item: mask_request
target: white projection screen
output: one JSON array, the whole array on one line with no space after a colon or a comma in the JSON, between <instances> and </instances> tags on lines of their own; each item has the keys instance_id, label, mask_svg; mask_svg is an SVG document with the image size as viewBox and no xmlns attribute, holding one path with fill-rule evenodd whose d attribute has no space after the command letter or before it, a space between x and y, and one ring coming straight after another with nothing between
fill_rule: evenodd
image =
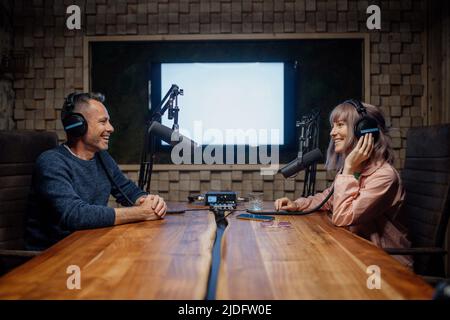
<instances>
[{"instance_id":1,"label":"white projection screen","mask_svg":"<svg viewBox=\"0 0 450 320\"><path fill-rule=\"evenodd\" d=\"M163 97L174 83L184 90L184 96L178 96L180 132L200 144L227 145L283 145L284 138L284 64L280 62L254 62L250 63L161 63L161 97ZM162 124L172 127L173 120L168 120L165 113Z\"/></svg>"}]
</instances>

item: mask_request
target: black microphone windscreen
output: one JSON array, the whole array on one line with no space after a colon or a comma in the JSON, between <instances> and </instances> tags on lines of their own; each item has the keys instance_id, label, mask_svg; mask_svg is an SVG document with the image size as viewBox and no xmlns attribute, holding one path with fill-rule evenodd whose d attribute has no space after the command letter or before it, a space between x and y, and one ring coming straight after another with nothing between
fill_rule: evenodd
<instances>
[{"instance_id":1,"label":"black microphone windscreen","mask_svg":"<svg viewBox=\"0 0 450 320\"><path fill-rule=\"evenodd\" d=\"M168 127L163 125L155 120L151 125L149 129L149 133L155 135L165 142L173 146L181 142L187 146L198 147L196 143L188 138Z\"/></svg>"},{"instance_id":2,"label":"black microphone windscreen","mask_svg":"<svg viewBox=\"0 0 450 320\"><path fill-rule=\"evenodd\" d=\"M292 176L300 171L304 170L307 167L321 160L322 159L322 155L321 150L317 148L305 154L304 154L302 159L297 158L292 161L284 167L279 170L280 173L286 178Z\"/></svg>"},{"instance_id":3,"label":"black microphone windscreen","mask_svg":"<svg viewBox=\"0 0 450 320\"><path fill-rule=\"evenodd\" d=\"M286 178L287 178L293 175L299 171L301 170L301 163L299 159L297 158L279 170L280 173Z\"/></svg>"},{"instance_id":4,"label":"black microphone windscreen","mask_svg":"<svg viewBox=\"0 0 450 320\"><path fill-rule=\"evenodd\" d=\"M303 161L302 161L305 167L307 167L315 163L320 161L323 157L321 152L320 149L317 148L307 153L303 156Z\"/></svg>"},{"instance_id":5,"label":"black microphone windscreen","mask_svg":"<svg viewBox=\"0 0 450 320\"><path fill-rule=\"evenodd\" d=\"M156 121L155 122L154 120L149 129L149 133L155 135L167 143L172 143L172 136L173 130L167 127Z\"/></svg>"}]
</instances>

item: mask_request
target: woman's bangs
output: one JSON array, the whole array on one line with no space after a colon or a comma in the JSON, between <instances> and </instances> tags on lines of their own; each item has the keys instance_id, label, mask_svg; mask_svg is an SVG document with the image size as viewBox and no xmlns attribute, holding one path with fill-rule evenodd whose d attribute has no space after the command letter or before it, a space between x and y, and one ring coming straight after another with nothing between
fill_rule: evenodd
<instances>
[{"instance_id":1,"label":"woman's bangs","mask_svg":"<svg viewBox=\"0 0 450 320\"><path fill-rule=\"evenodd\" d=\"M347 104L341 104L334 108L334 109L330 115L330 123L331 127L335 122L341 121L348 122L348 119L350 119L351 112L353 107Z\"/></svg>"}]
</instances>

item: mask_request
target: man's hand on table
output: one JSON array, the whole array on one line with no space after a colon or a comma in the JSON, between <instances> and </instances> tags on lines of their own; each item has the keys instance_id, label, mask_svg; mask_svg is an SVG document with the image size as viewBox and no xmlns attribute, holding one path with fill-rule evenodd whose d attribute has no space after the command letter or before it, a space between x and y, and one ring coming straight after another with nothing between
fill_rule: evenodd
<instances>
[{"instance_id":1,"label":"man's hand on table","mask_svg":"<svg viewBox=\"0 0 450 320\"><path fill-rule=\"evenodd\" d=\"M148 218L145 220L152 220L163 219L165 215L167 210L167 206L163 198L158 196L159 195L153 195L149 194L151 195L141 197L137 201L137 205L146 209L145 212L148 213Z\"/></svg>"}]
</instances>

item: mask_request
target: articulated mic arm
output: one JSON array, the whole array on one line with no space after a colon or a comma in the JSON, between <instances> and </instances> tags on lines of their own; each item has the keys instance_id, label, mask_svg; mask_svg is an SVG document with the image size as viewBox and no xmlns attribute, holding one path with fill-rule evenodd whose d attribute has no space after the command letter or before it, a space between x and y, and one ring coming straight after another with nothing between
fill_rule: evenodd
<instances>
[{"instance_id":1,"label":"articulated mic arm","mask_svg":"<svg viewBox=\"0 0 450 320\"><path fill-rule=\"evenodd\" d=\"M178 95L183 95L183 90L173 83L171 87L155 110L151 115L147 124L145 132L143 149L141 155L141 159L138 186L148 192L150 192L151 177L154 159L156 140L154 135L152 135L152 131L157 130L160 136L162 134L166 137L162 137L166 142L170 143L170 136L167 141L167 134L164 135L169 128L165 127L160 124L162 117L167 110L169 110L168 115L168 119L170 120L174 119L174 121L171 133L179 134L178 116L179 109L178 104Z\"/></svg>"}]
</instances>

